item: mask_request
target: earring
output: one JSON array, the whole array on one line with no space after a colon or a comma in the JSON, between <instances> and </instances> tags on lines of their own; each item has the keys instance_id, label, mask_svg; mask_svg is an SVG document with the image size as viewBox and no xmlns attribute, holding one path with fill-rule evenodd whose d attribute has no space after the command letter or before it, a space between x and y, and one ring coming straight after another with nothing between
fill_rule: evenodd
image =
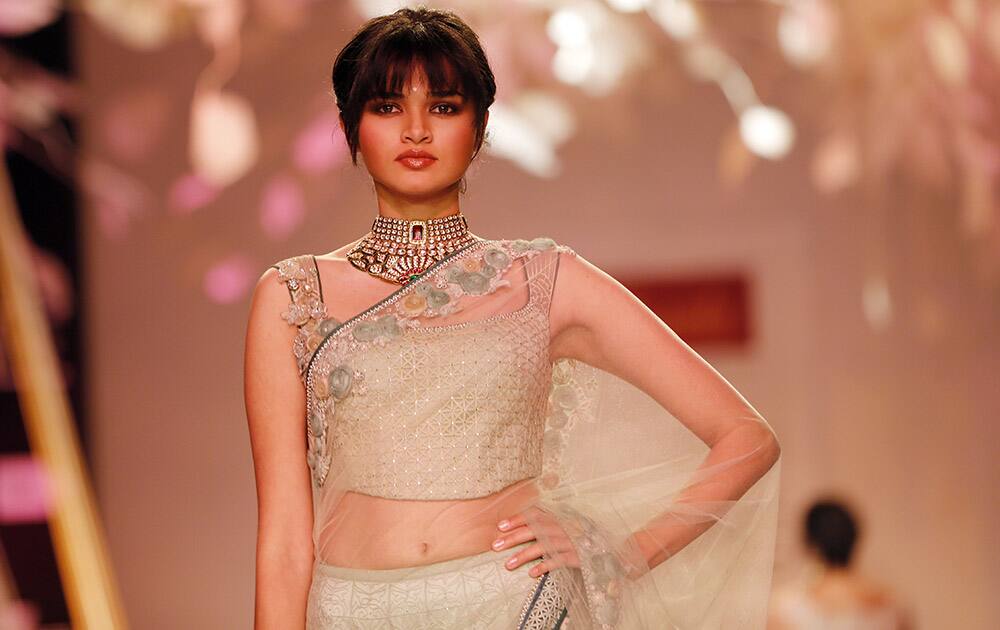
<instances>
[{"instance_id":1,"label":"earring","mask_svg":"<svg viewBox=\"0 0 1000 630\"><path fill-rule=\"evenodd\" d=\"M467 182L465 177L464 174L460 180L459 190L460 194L464 194L466 192L467 186Z\"/></svg>"}]
</instances>

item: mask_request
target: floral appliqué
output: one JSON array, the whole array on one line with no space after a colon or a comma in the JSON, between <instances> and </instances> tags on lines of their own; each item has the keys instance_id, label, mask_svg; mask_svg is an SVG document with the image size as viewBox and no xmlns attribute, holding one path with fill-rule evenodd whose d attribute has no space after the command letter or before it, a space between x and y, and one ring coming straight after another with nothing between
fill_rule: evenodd
<instances>
[{"instance_id":1,"label":"floral appliqu\u00e9","mask_svg":"<svg viewBox=\"0 0 1000 630\"><path fill-rule=\"evenodd\" d=\"M288 286L291 302L281 316L288 324L297 327L297 333L293 343L293 351L300 373L304 377L305 370L322 341L342 324L338 320L328 317L326 306L322 300L319 273L314 259L309 254L284 260L274 265L278 272L278 280ZM330 463L327 456L326 415L331 414L336 400L342 400L352 389L357 389L362 375L343 365L313 385L313 391L321 403L307 413L307 461L314 475L322 480Z\"/></svg>"},{"instance_id":2,"label":"floral appliqu\u00e9","mask_svg":"<svg viewBox=\"0 0 1000 630\"><path fill-rule=\"evenodd\" d=\"M278 280L288 286L291 299L286 311L280 315L290 325L296 326L298 330L293 343L293 351L301 374L323 338L339 325L339 321L327 317L327 311L321 297L318 270L309 255L286 259L274 265L278 272Z\"/></svg>"},{"instance_id":3,"label":"floral appliqu\u00e9","mask_svg":"<svg viewBox=\"0 0 1000 630\"><path fill-rule=\"evenodd\" d=\"M447 315L460 310L458 299L466 295L487 295L511 283L503 277L516 258L533 256L539 252L558 247L552 238L540 237L530 241L523 239L511 241L496 241L485 248L479 255L463 258L453 263L431 281L419 284L396 304L396 315L409 325L420 325L414 321L419 317L431 317Z\"/></svg>"}]
</instances>

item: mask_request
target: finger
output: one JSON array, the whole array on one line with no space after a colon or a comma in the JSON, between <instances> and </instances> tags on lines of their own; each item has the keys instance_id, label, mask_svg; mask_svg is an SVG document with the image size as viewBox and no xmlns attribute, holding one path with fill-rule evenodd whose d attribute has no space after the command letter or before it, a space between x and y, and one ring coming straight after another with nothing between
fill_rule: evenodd
<instances>
[{"instance_id":1,"label":"finger","mask_svg":"<svg viewBox=\"0 0 1000 630\"><path fill-rule=\"evenodd\" d=\"M500 536L494 541L492 546L494 550L499 550L509 548L528 541L537 539L534 532L526 526L522 526Z\"/></svg>"},{"instance_id":2,"label":"finger","mask_svg":"<svg viewBox=\"0 0 1000 630\"><path fill-rule=\"evenodd\" d=\"M518 527L523 526L528 523L529 519L537 519L539 515L544 514L542 510L534 506L529 507L499 522L497 526L500 530L505 532L510 531Z\"/></svg>"},{"instance_id":3,"label":"finger","mask_svg":"<svg viewBox=\"0 0 1000 630\"><path fill-rule=\"evenodd\" d=\"M528 575L532 577L537 577L546 573L550 571L555 566L550 566L548 560L544 560L529 568Z\"/></svg>"},{"instance_id":4,"label":"finger","mask_svg":"<svg viewBox=\"0 0 1000 630\"><path fill-rule=\"evenodd\" d=\"M542 557L542 546L537 543L528 546L511 555L505 562L505 567L510 570L514 570L525 563L538 558Z\"/></svg>"},{"instance_id":5,"label":"finger","mask_svg":"<svg viewBox=\"0 0 1000 630\"><path fill-rule=\"evenodd\" d=\"M546 523L533 526L529 525L520 526L497 537L492 545L494 550L509 548L521 543L536 539L546 542L550 541L557 541L558 548L564 548L570 544L563 530L556 523Z\"/></svg>"},{"instance_id":6,"label":"finger","mask_svg":"<svg viewBox=\"0 0 1000 630\"><path fill-rule=\"evenodd\" d=\"M558 548L553 549L536 542L512 554L505 562L505 567L512 570L530 561L541 558L546 554L553 552L553 557L558 557L566 553L570 553L572 549L572 545L567 545L563 551ZM575 549L573 552L575 558Z\"/></svg>"},{"instance_id":7,"label":"finger","mask_svg":"<svg viewBox=\"0 0 1000 630\"><path fill-rule=\"evenodd\" d=\"M533 577L539 576L556 568L563 567L579 567L579 561L574 554L560 554L553 557L546 557L540 562L536 564L529 569L528 574Z\"/></svg>"}]
</instances>

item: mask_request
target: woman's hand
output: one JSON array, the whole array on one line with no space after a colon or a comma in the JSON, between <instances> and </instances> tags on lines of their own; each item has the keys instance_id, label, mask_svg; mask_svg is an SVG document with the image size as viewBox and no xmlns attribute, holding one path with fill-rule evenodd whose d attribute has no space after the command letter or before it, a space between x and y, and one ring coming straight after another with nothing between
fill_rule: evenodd
<instances>
[{"instance_id":1,"label":"woman's hand","mask_svg":"<svg viewBox=\"0 0 1000 630\"><path fill-rule=\"evenodd\" d=\"M544 557L543 561L529 569L529 576L536 577L556 567L566 566L580 568L580 561L575 548L566 532L551 514L537 507L530 507L498 523L498 529L503 533L493 542L493 550L500 551L528 541L537 540L540 534L558 553L555 557L542 555L546 550L540 542L527 546L511 556L504 564L507 569L512 570L531 560ZM528 525L529 519L534 525Z\"/></svg>"}]
</instances>

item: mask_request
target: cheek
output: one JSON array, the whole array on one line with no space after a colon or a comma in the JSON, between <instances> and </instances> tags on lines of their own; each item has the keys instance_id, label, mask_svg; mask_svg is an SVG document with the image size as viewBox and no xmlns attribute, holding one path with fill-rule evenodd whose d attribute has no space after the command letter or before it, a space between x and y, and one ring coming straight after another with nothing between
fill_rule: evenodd
<instances>
[{"instance_id":1,"label":"cheek","mask_svg":"<svg viewBox=\"0 0 1000 630\"><path fill-rule=\"evenodd\" d=\"M358 128L359 151L368 163L377 163L382 154L386 152L387 148L394 145L390 142L392 133L385 125L374 124L364 119L363 118Z\"/></svg>"},{"instance_id":2,"label":"cheek","mask_svg":"<svg viewBox=\"0 0 1000 630\"><path fill-rule=\"evenodd\" d=\"M456 157L460 159L466 159L470 158L475 146L476 130L471 119L465 124L450 126L445 133L445 137L440 139L445 141L450 147L454 147Z\"/></svg>"}]
</instances>

